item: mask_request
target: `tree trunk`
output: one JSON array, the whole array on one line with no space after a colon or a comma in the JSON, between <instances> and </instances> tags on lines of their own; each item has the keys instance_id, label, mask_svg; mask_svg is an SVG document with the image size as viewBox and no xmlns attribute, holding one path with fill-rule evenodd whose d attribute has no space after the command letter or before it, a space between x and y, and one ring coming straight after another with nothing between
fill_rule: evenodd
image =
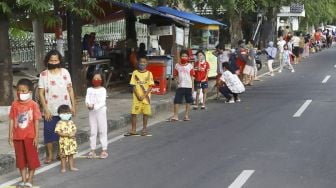
<instances>
[{"instance_id":1,"label":"tree trunk","mask_svg":"<svg viewBox=\"0 0 336 188\"><path fill-rule=\"evenodd\" d=\"M267 20L263 22L262 26L261 27L260 42L259 46L261 47L259 48L265 48L270 40L275 42L275 40L277 35L276 31L277 25L276 26L277 21L276 19L277 9L275 8L270 8L267 12L266 14Z\"/></svg>"},{"instance_id":2,"label":"tree trunk","mask_svg":"<svg viewBox=\"0 0 336 188\"><path fill-rule=\"evenodd\" d=\"M238 46L238 41L243 39L243 36L241 24L241 15L235 12L232 12L230 15L230 26L231 44L231 48L239 47Z\"/></svg>"},{"instance_id":3,"label":"tree trunk","mask_svg":"<svg viewBox=\"0 0 336 188\"><path fill-rule=\"evenodd\" d=\"M45 50L44 35L44 28L43 21L41 18L37 18L33 20L33 30L34 34L35 50L35 55L36 69L38 73L42 72L43 69L44 71L44 62L43 64L45 54Z\"/></svg>"},{"instance_id":4,"label":"tree trunk","mask_svg":"<svg viewBox=\"0 0 336 188\"><path fill-rule=\"evenodd\" d=\"M9 32L9 18L4 15L0 13L0 66L0 106L10 106L13 100L13 77L12 68L11 53L10 49Z\"/></svg>"},{"instance_id":5,"label":"tree trunk","mask_svg":"<svg viewBox=\"0 0 336 188\"><path fill-rule=\"evenodd\" d=\"M168 0L158 0L158 6L166 6L168 2Z\"/></svg>"},{"instance_id":6,"label":"tree trunk","mask_svg":"<svg viewBox=\"0 0 336 188\"><path fill-rule=\"evenodd\" d=\"M79 96L85 96L87 86L86 79L86 72L84 67L82 64L82 51L81 40L82 24L80 19L78 16L71 14L73 13L68 12L67 15L67 26L68 54L68 60L69 70L72 78L73 86L76 95Z\"/></svg>"}]
</instances>

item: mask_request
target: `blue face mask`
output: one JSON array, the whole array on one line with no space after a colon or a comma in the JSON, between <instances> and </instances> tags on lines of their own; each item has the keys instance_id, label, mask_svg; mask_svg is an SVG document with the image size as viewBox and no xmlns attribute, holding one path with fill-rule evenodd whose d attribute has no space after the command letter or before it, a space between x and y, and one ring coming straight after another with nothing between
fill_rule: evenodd
<instances>
[{"instance_id":1,"label":"blue face mask","mask_svg":"<svg viewBox=\"0 0 336 188\"><path fill-rule=\"evenodd\" d=\"M65 113L63 114L59 114L59 116L61 119L62 120L67 121L71 119L72 115L71 113Z\"/></svg>"},{"instance_id":2,"label":"blue face mask","mask_svg":"<svg viewBox=\"0 0 336 188\"><path fill-rule=\"evenodd\" d=\"M146 69L147 65L145 64L140 64L139 63L138 68L140 71L144 71Z\"/></svg>"}]
</instances>

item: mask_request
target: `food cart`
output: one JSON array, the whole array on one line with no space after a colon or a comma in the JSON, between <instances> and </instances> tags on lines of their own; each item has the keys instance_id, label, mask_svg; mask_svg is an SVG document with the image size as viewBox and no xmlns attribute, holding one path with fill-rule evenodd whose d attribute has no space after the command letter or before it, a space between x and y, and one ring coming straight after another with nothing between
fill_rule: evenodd
<instances>
[{"instance_id":1,"label":"food cart","mask_svg":"<svg viewBox=\"0 0 336 188\"><path fill-rule=\"evenodd\" d=\"M217 57L212 54L212 53L215 49L215 48L219 41L219 25L210 25L196 24L192 26L191 31L190 46L194 54L195 52L201 49L205 51L206 59L210 65L210 70L208 76L211 77L215 77L217 74L216 69L217 71Z\"/></svg>"}]
</instances>

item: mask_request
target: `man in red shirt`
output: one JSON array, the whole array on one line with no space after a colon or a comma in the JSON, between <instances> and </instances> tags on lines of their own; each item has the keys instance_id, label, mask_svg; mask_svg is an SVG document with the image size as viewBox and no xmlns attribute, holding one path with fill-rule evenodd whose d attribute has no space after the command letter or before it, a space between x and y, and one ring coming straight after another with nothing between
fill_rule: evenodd
<instances>
[{"instance_id":1,"label":"man in red shirt","mask_svg":"<svg viewBox=\"0 0 336 188\"><path fill-rule=\"evenodd\" d=\"M197 59L197 63L196 61L194 65L195 75L194 86L197 92L196 97L196 102L194 107L192 108L197 109L198 109L199 99L200 90L202 89L203 95L203 103L201 107L201 109L205 109L206 95L208 87L208 73L210 68L209 64L206 60L206 57L204 52L203 51L199 51L196 53Z\"/></svg>"}]
</instances>

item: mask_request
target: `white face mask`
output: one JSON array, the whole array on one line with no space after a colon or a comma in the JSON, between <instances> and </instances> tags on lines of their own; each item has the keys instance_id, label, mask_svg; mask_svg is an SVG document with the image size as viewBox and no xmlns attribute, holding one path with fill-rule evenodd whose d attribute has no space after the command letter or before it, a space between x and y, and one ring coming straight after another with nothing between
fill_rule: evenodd
<instances>
[{"instance_id":1,"label":"white face mask","mask_svg":"<svg viewBox=\"0 0 336 188\"><path fill-rule=\"evenodd\" d=\"M21 101L25 101L31 98L31 94L29 93L21 93L20 92L19 97Z\"/></svg>"}]
</instances>

